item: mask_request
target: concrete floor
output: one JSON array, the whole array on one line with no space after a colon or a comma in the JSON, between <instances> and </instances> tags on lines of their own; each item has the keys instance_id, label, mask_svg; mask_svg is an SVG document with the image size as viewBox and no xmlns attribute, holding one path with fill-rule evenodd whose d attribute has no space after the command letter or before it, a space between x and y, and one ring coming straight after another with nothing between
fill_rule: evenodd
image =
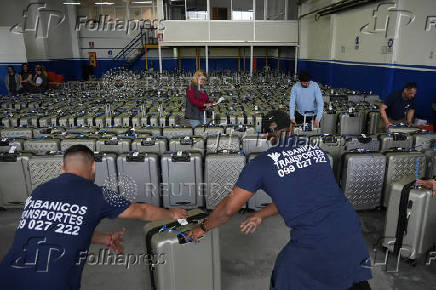
<instances>
[{"instance_id":1,"label":"concrete floor","mask_svg":"<svg viewBox=\"0 0 436 290\"><path fill-rule=\"evenodd\" d=\"M259 290L264 290L268 289L270 275L277 254L289 239L289 231L280 217L274 217L266 220L256 233L250 236L245 236L239 232L239 223L249 214L236 214L231 221L220 229L221 242L222 290L238 290L242 289ZM436 289L436 261L429 266L425 266L421 260L415 267L405 262L400 262L400 273L387 273L380 267L374 268L373 273L374 278L370 282L373 289L396 290ZM144 280L145 266L133 266L127 271L124 266L92 266L86 265L82 280L82 290L108 289L139 290L146 289ZM104 220L97 228L102 231L114 231L126 226L127 230L125 237L125 253L143 253L143 234L142 230L144 223L137 221L115 220ZM0 257L3 257L11 245L21 210L0 211ZM373 245L382 234L384 225L384 211L359 212L363 223L363 229L369 248L372 249ZM98 253L99 247L91 246L90 252Z\"/></svg>"}]
</instances>

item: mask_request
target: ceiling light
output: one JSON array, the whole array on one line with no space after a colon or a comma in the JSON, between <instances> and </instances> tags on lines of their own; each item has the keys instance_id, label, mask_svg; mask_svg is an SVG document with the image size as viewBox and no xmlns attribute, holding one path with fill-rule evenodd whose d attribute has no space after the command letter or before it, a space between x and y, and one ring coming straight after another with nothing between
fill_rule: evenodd
<instances>
[{"instance_id":1,"label":"ceiling light","mask_svg":"<svg viewBox=\"0 0 436 290\"><path fill-rule=\"evenodd\" d=\"M112 5L115 3L111 2L96 2L95 5Z\"/></svg>"},{"instance_id":2,"label":"ceiling light","mask_svg":"<svg viewBox=\"0 0 436 290\"><path fill-rule=\"evenodd\" d=\"M133 1L132 4L152 4L152 1Z\"/></svg>"}]
</instances>

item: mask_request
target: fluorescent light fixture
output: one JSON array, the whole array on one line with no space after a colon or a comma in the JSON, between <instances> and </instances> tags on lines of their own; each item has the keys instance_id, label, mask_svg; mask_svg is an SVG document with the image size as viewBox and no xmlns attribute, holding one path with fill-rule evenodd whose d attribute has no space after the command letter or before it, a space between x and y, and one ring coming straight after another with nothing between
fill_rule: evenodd
<instances>
[{"instance_id":1,"label":"fluorescent light fixture","mask_svg":"<svg viewBox=\"0 0 436 290\"><path fill-rule=\"evenodd\" d=\"M64 5L79 5L82 3L78 2L63 2Z\"/></svg>"},{"instance_id":2,"label":"fluorescent light fixture","mask_svg":"<svg viewBox=\"0 0 436 290\"><path fill-rule=\"evenodd\" d=\"M111 2L96 2L95 5L112 5L115 3Z\"/></svg>"},{"instance_id":3,"label":"fluorescent light fixture","mask_svg":"<svg viewBox=\"0 0 436 290\"><path fill-rule=\"evenodd\" d=\"M152 4L152 1L132 1L134 2L130 2L133 4Z\"/></svg>"}]
</instances>

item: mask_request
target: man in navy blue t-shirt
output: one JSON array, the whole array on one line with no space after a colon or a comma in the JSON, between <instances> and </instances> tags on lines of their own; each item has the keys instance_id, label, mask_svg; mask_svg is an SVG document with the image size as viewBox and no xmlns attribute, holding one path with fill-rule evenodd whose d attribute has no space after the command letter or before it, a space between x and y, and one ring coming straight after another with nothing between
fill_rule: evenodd
<instances>
[{"instance_id":1,"label":"man in navy blue t-shirt","mask_svg":"<svg viewBox=\"0 0 436 290\"><path fill-rule=\"evenodd\" d=\"M65 152L62 173L59 177L51 180L37 187L26 202L11 249L3 259L0 265L0 273L1 289L14 290L40 289L49 290L76 290L80 288L81 275L91 241L101 240L101 234L93 234L96 227L103 218L123 218L150 221L162 219L186 218L186 211L182 209L163 209L147 204L131 203L122 196L102 188L94 184L95 170L94 154L88 147L81 145L73 145Z\"/></svg>"},{"instance_id":2,"label":"man in navy blue t-shirt","mask_svg":"<svg viewBox=\"0 0 436 290\"><path fill-rule=\"evenodd\" d=\"M275 145L267 151L249 162L241 173L231 194L223 200L203 223L187 235L196 240L208 231L225 223L261 188L272 197L273 203L249 217L241 226L241 230L245 233L253 232L265 218L279 214L283 217L285 222L291 229L291 240L278 255L271 279L271 290L328 290L365 289L370 289L368 281L371 277L369 253L361 232L360 219L337 184L327 156L317 145L306 142L302 145L297 138L288 134L291 122L288 114L281 111L272 111L265 116L265 123L270 132L269 136Z\"/></svg>"},{"instance_id":3,"label":"man in navy blue t-shirt","mask_svg":"<svg viewBox=\"0 0 436 290\"><path fill-rule=\"evenodd\" d=\"M384 123L384 129L387 130L391 126L395 124L402 123L406 124L410 127L412 125L415 111L416 103L417 83L410 82L405 85L402 91L395 91L388 95L384 102L380 106L380 111L381 117Z\"/></svg>"}]
</instances>

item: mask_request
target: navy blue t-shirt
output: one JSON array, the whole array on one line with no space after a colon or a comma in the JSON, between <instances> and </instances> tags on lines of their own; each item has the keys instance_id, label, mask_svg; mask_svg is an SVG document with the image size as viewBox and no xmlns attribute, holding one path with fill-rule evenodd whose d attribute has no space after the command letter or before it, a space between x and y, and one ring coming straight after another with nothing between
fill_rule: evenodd
<instances>
[{"instance_id":1,"label":"navy blue t-shirt","mask_svg":"<svg viewBox=\"0 0 436 290\"><path fill-rule=\"evenodd\" d=\"M318 214L316 210L338 205L342 206L348 202L345 196L337 184L327 156L318 146L310 143L300 146L295 146L295 138L289 138L249 162L240 175L236 185L241 188L254 193L259 189L263 189L270 196L289 227L294 228L316 223Z\"/></svg>"},{"instance_id":2,"label":"navy blue t-shirt","mask_svg":"<svg viewBox=\"0 0 436 290\"><path fill-rule=\"evenodd\" d=\"M75 290L80 288L81 275L94 230L101 220L105 218L115 218L130 206L130 202L118 194L109 192L103 192L102 188L83 178L69 173L65 173L56 178L51 180L37 187L26 201L25 207L20 220L12 246L8 254L4 257L0 266L0 280L2 284L2 289L15 290L33 289L56 290Z\"/></svg>"},{"instance_id":3,"label":"navy blue t-shirt","mask_svg":"<svg viewBox=\"0 0 436 290\"><path fill-rule=\"evenodd\" d=\"M413 109L415 109L416 105L416 95L413 99L409 100L404 100L402 96L402 91L395 91L388 95L384 103L387 107L386 111L388 118L392 119L393 120L400 120L405 119L406 114L408 110Z\"/></svg>"},{"instance_id":4,"label":"navy blue t-shirt","mask_svg":"<svg viewBox=\"0 0 436 290\"><path fill-rule=\"evenodd\" d=\"M239 176L236 186L253 193L260 189L264 190L272 199L284 221L291 229L291 240L278 255L271 279L271 289L299 289L303 290L322 289L327 290L348 289L355 283L371 279L371 272L368 266L370 262L368 249L361 232L360 220L354 209L337 184L327 156L316 144L296 144L295 138L288 138L276 146L261 154L249 162Z\"/></svg>"}]
</instances>

